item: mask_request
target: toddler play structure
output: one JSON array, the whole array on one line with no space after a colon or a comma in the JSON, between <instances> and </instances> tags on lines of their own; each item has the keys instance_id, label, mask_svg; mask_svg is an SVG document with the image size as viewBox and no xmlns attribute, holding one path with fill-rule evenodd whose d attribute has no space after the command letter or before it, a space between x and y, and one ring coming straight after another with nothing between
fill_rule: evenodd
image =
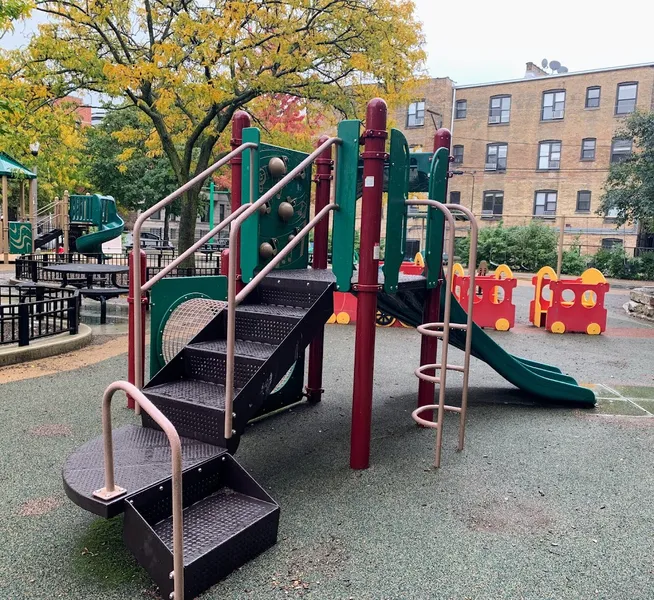
<instances>
[{"instance_id":1,"label":"toddler play structure","mask_svg":"<svg viewBox=\"0 0 654 600\"><path fill-rule=\"evenodd\" d=\"M555 368L510 356L485 335L450 293L455 222L452 211L472 217L466 208L445 204L449 158L449 131L439 130L435 154L412 155L402 133L393 129L387 156L386 104L378 98L369 102L365 125L353 119L339 123L337 137L322 137L311 155L260 143L258 128L251 128L245 112L234 115L231 153L140 216L134 226L134 248L139 248L141 226L148 217L230 161L232 177L232 213L157 275L146 281L144 255L137 252L130 275L131 333L128 382L117 382L108 387L103 398L103 435L85 444L69 457L62 472L67 495L83 508L107 518L124 512L124 542L159 585L163 597L178 600L195 596L276 542L280 507L232 457L249 420L304 398L313 404L323 397L323 343L324 325L333 313L333 290L357 294L356 333L350 464L356 470L369 466L376 317L378 308L418 328L423 337L417 374L420 379L415 420L437 431L435 466L439 465L444 411L459 414L459 449L463 446L470 355L476 355L532 396L579 406L593 406L595 395ZM230 224L225 276L166 280L165 274ZM408 203L426 206L428 213L424 275L402 275ZM110 403L117 390L127 392L131 405L142 412L142 426L127 426L111 431ZM143 386L145 291L151 293L151 380ZM448 370L463 372L461 406L444 404ZM385 179L388 189L386 247L383 274L379 274L379 244ZM358 270L353 266L356 201L361 201L361 232ZM448 363L448 342L466 350L462 366ZM333 214L333 269L327 267L328 215ZM427 183L431 200L408 201L408 192ZM445 242L445 223L449 223L446 278L443 282L442 258ZM307 233L314 229L313 265L308 269ZM468 221L473 239L470 264L475 264L475 219ZM304 354L308 346L308 383L303 390ZM311 212L311 181L315 181L315 205ZM437 339L442 339L440 364L436 358ZM247 441L257 440L255 429Z\"/></svg>"},{"instance_id":2,"label":"toddler play structure","mask_svg":"<svg viewBox=\"0 0 654 600\"><path fill-rule=\"evenodd\" d=\"M590 335L598 335L606 330L607 311L604 305L605 296L610 287L601 272L593 268L588 269L577 279L558 279L552 267L542 267L532 280L534 287L534 298L530 304L529 320L537 327L544 327L548 331L561 334L567 332L586 333Z\"/></svg>"},{"instance_id":3,"label":"toddler play structure","mask_svg":"<svg viewBox=\"0 0 654 600\"><path fill-rule=\"evenodd\" d=\"M518 285L508 265L499 265L492 275L484 275L476 274L475 279L475 289L473 319L475 324L482 328L492 328L499 331L507 331L515 326L515 314L516 308L513 302L513 290ZM457 300L461 305L466 306L468 302L468 291L470 287L470 277L465 276L465 271L460 263L455 263L453 267L452 290Z\"/></svg>"}]
</instances>

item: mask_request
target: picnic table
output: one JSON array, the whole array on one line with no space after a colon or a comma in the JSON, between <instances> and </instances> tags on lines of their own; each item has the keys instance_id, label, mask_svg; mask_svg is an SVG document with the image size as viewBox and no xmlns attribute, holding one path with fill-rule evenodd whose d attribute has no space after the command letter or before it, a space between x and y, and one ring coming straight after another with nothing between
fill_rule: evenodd
<instances>
[{"instance_id":1,"label":"picnic table","mask_svg":"<svg viewBox=\"0 0 654 600\"><path fill-rule=\"evenodd\" d=\"M128 266L96 263L63 263L42 267L45 271L62 274L62 287L68 287L70 275L76 276L75 281L75 287L79 287L79 292L83 296L100 302L101 308L100 324L106 324L106 300L128 293L128 289L117 285L117 275L129 271ZM110 279L111 287L106 286L107 275ZM100 285L95 285L97 278L100 278ZM79 276L83 276L81 280Z\"/></svg>"}]
</instances>

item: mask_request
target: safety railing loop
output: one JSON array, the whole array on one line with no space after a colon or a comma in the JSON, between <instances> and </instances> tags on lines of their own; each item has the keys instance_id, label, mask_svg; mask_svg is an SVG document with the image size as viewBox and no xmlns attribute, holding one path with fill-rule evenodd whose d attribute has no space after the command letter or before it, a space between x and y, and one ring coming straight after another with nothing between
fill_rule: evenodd
<instances>
[{"instance_id":1,"label":"safety railing loop","mask_svg":"<svg viewBox=\"0 0 654 600\"><path fill-rule=\"evenodd\" d=\"M116 485L113 455L113 444L111 418L111 402L114 395L117 391L121 390L130 395L135 401L156 423L168 437L171 449L172 475L172 517L173 539L173 572L174 590L171 596L171 600L184 600L183 524L182 465L182 454L180 438L174 426L152 402L134 385L125 381L116 381L108 386L103 394L102 418L104 453L105 486L93 492L93 496L105 501L119 497L127 493L126 489Z\"/></svg>"}]
</instances>

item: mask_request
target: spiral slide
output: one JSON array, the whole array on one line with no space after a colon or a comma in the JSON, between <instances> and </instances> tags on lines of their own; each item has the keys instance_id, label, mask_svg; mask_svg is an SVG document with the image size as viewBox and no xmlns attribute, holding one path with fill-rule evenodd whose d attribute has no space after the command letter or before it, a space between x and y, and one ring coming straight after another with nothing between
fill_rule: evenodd
<instances>
[{"instance_id":1,"label":"spiral slide","mask_svg":"<svg viewBox=\"0 0 654 600\"><path fill-rule=\"evenodd\" d=\"M78 252L85 254L98 254L102 253L102 244L115 238L122 234L124 227L124 221L117 213L115 200L109 196L100 196L97 195L89 197L90 201L98 205L92 207L91 213L94 215L93 224L98 227L98 231L93 232L80 236L76 241L76 248ZM100 218L95 217L100 214Z\"/></svg>"}]
</instances>

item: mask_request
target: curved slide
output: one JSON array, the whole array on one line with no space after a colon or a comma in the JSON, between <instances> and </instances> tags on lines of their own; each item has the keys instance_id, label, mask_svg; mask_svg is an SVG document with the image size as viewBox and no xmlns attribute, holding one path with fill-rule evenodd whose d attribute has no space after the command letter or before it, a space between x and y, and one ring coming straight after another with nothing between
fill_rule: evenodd
<instances>
[{"instance_id":1,"label":"curved slide","mask_svg":"<svg viewBox=\"0 0 654 600\"><path fill-rule=\"evenodd\" d=\"M93 215L103 215L96 224L98 228L98 231L80 236L76 241L76 248L78 252L85 254L102 254L102 244L115 238L122 234L124 227L124 221L117 213L115 200L109 196L92 196L92 201L98 205L93 207L92 210Z\"/></svg>"},{"instance_id":2,"label":"curved slide","mask_svg":"<svg viewBox=\"0 0 654 600\"><path fill-rule=\"evenodd\" d=\"M595 407L596 399L592 390L579 386L574 378L564 374L556 367L517 357L508 353L480 328L473 323L472 344L472 354L485 362L504 378L518 388L544 401L587 407ZM397 305L392 302L385 302L383 293L379 299L381 309L395 316L404 322L415 327L422 323L422 312L416 304L404 307L408 310L397 310ZM451 312L451 322L463 324L467 322L467 314L454 297L452 297ZM451 330L450 343L463 351L465 343L465 333L459 330ZM441 296L441 315L444 309L445 295Z\"/></svg>"}]
</instances>

